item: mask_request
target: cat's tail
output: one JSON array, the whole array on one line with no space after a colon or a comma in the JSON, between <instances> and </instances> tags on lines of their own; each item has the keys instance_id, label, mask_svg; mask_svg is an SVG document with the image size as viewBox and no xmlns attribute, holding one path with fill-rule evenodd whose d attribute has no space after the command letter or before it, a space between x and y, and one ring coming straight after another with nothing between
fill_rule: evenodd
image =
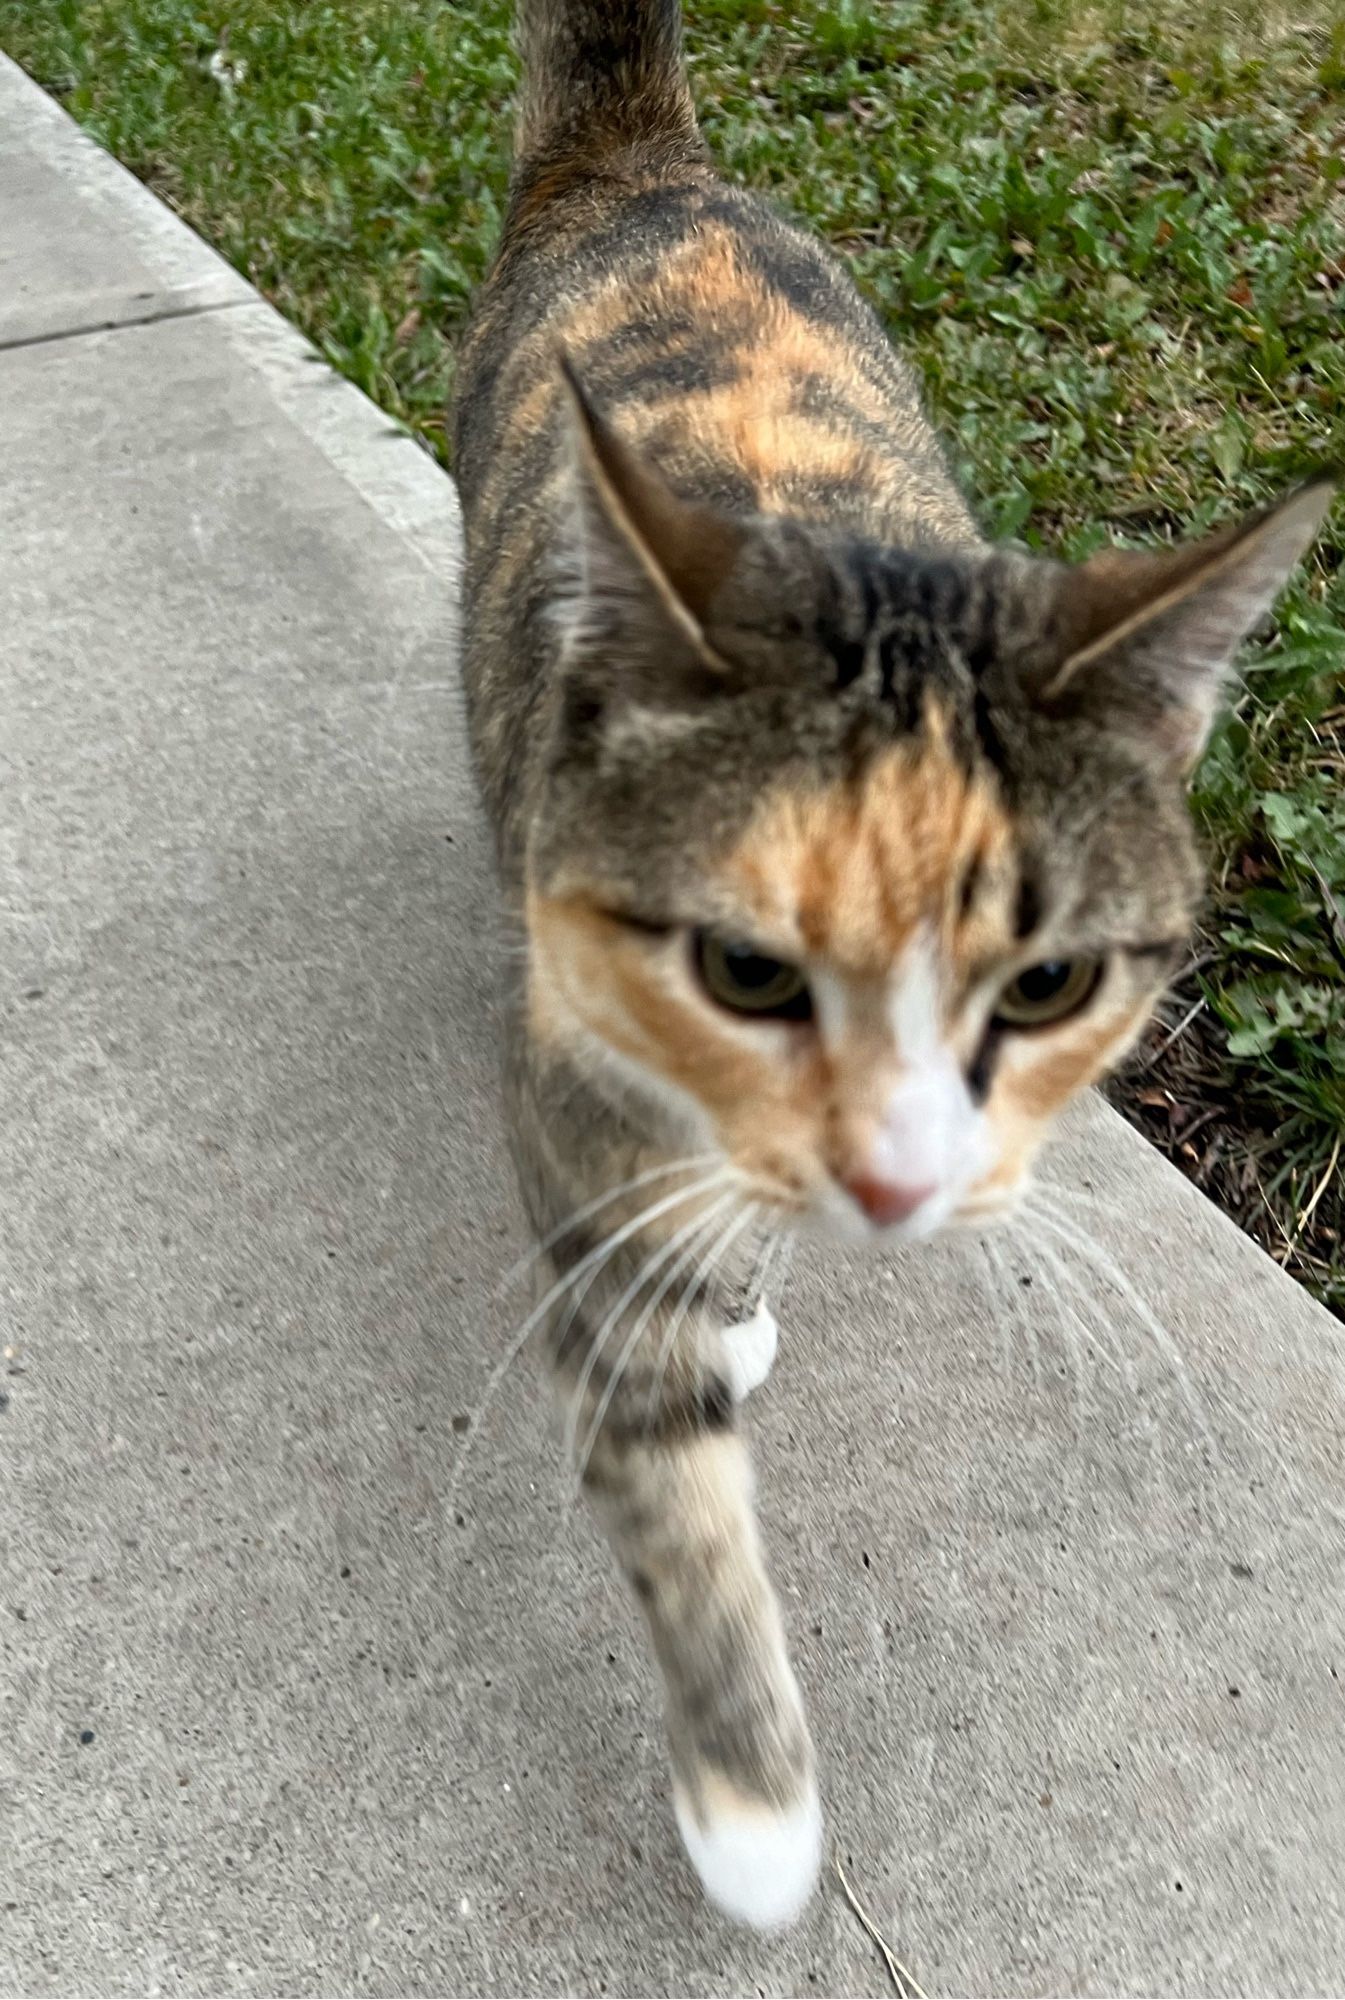
<instances>
[{"instance_id":1,"label":"cat's tail","mask_svg":"<svg viewBox=\"0 0 1345 2000\"><path fill-rule=\"evenodd\" d=\"M517 33L523 73L515 141L516 171L524 178L542 173L563 177L611 164L617 156L656 155L665 166L678 158L704 156L683 62L681 0L518 0Z\"/></svg>"}]
</instances>

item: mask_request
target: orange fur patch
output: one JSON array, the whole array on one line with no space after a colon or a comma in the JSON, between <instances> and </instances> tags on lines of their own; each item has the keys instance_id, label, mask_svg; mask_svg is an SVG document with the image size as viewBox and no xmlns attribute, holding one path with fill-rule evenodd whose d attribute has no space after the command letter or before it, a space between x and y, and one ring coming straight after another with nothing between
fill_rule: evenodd
<instances>
[{"instance_id":1,"label":"orange fur patch","mask_svg":"<svg viewBox=\"0 0 1345 2000\"><path fill-rule=\"evenodd\" d=\"M735 379L693 398L678 390L645 400L631 413L633 437L659 432L667 441L670 427L687 441L725 452L752 480L763 508L785 505L788 482L802 474L837 480L876 481L883 470L877 457L835 425L796 408L800 382L813 374L841 383L861 413L881 423L890 413L883 398L859 371L846 371L834 332L828 337L770 292L759 278L743 267L735 240L726 231L707 231L672 259L658 281L664 309L672 316L688 315L709 329L748 320L751 331L730 350Z\"/></svg>"},{"instance_id":2,"label":"orange fur patch","mask_svg":"<svg viewBox=\"0 0 1345 2000\"><path fill-rule=\"evenodd\" d=\"M959 925L958 888L974 859L991 880L1012 852L1012 829L1002 801L988 779L968 774L952 755L942 719L931 705L923 737L892 747L853 780L815 791L780 790L766 799L725 869L732 892L756 918L760 940L787 955L804 952L827 959L838 969L858 977L887 977L920 926L929 925L961 963L986 948L988 931L1007 943L1007 912L982 909L974 925Z\"/></svg>"},{"instance_id":3,"label":"orange fur patch","mask_svg":"<svg viewBox=\"0 0 1345 2000\"><path fill-rule=\"evenodd\" d=\"M1119 1014L1112 1009L1100 1020L1086 1013L1076 1025L1043 1033L1039 1050L1034 1054L1031 1039L1017 1043L1013 1059L1005 1063L996 1077L986 1109L995 1136L996 1164L971 1192L976 1199L1010 1193L1021 1183L1044 1138L1052 1119L1078 1094L1118 1061L1133 1041L1150 1011L1153 994L1128 1003Z\"/></svg>"},{"instance_id":4,"label":"orange fur patch","mask_svg":"<svg viewBox=\"0 0 1345 2000\"><path fill-rule=\"evenodd\" d=\"M794 1057L782 1060L780 1039L722 1029L703 1005L670 992L666 983L651 971L648 946L580 895L548 897L532 892L526 913L536 972L529 991L532 1033L547 1041L565 1038L567 1010L614 1050L688 1094L713 1120L724 1146L741 1167L771 1183L783 1197L800 1191L799 1162L809 1164L816 1155L828 1096L826 1056L811 1038L793 1037Z\"/></svg>"},{"instance_id":5,"label":"orange fur patch","mask_svg":"<svg viewBox=\"0 0 1345 2000\"><path fill-rule=\"evenodd\" d=\"M794 311L743 264L733 235L711 226L672 251L650 278L640 302L641 317L656 337L661 321L677 327L691 321L703 328L712 352L716 329L733 329L725 355L735 372L732 380L703 394L688 395L683 388L646 392L612 414L619 432L636 446L658 440L671 470L680 447L707 446L730 457L752 480L763 506L784 505L789 482L801 475L880 484L890 470L873 451L845 434L844 427L795 408L801 381L816 374L837 383L859 414L879 424L891 421L890 401L857 360L848 368L834 332L828 334ZM634 302L629 277L617 276L520 345L514 365L524 379L554 373L546 364L558 345L565 346L582 381L586 346L604 341L630 318ZM546 401L536 383L520 399L509 419L510 432L523 436L540 418ZM679 335L666 344L670 354L686 343Z\"/></svg>"},{"instance_id":6,"label":"orange fur patch","mask_svg":"<svg viewBox=\"0 0 1345 2000\"><path fill-rule=\"evenodd\" d=\"M1086 1015L1072 1034L1062 1029L1052 1035L1031 1067L1020 1067L1016 1074L1006 1073L1004 1080L1006 1095L1011 1089L1016 1112L1034 1122L1048 1119L1120 1057L1147 1016L1150 1003L1147 999L1130 1005L1119 1018L1111 1014L1099 1020Z\"/></svg>"}]
</instances>

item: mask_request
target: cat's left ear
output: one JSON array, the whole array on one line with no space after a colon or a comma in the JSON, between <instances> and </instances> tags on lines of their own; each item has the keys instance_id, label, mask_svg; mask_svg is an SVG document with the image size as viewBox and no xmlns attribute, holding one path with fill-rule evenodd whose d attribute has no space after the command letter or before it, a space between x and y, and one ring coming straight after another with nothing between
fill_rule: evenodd
<instances>
[{"instance_id":1,"label":"cat's left ear","mask_svg":"<svg viewBox=\"0 0 1345 2000\"><path fill-rule=\"evenodd\" d=\"M573 446L572 577L565 612L578 636L611 637L666 653L670 645L688 650L702 667L721 667L704 633L711 603L732 571L745 539L744 527L704 503L686 500L614 430L593 406L567 358L561 357Z\"/></svg>"},{"instance_id":2,"label":"cat's left ear","mask_svg":"<svg viewBox=\"0 0 1345 2000\"><path fill-rule=\"evenodd\" d=\"M1200 541L1157 554L1105 551L1064 574L1055 606L1060 642L1053 665L1038 676L1035 697L1048 711L1084 713L1141 734L1161 755L1188 769L1208 740L1236 649L1264 616L1320 527L1335 490L1335 480L1321 477L1301 487L1279 504Z\"/></svg>"}]
</instances>

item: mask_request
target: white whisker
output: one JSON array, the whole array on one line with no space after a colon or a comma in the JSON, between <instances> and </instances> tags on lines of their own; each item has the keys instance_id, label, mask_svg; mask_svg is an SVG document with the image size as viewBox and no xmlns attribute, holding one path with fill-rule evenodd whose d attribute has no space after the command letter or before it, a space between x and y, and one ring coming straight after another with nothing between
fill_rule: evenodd
<instances>
[{"instance_id":1,"label":"white whisker","mask_svg":"<svg viewBox=\"0 0 1345 2000\"><path fill-rule=\"evenodd\" d=\"M766 1296L769 1288L778 1275L782 1279L788 1275L789 1259L781 1257L787 1246L787 1232L782 1225L767 1235L753 1270L748 1291L748 1303L753 1311L759 1299Z\"/></svg>"},{"instance_id":2,"label":"white whisker","mask_svg":"<svg viewBox=\"0 0 1345 2000\"><path fill-rule=\"evenodd\" d=\"M531 1311L488 1378L486 1387L471 1417L471 1423L449 1481L445 1505L450 1514L455 1510L456 1500L477 1433L502 1380L547 1312L587 1274L590 1284L598 1269L632 1234L673 1207L721 1183L733 1170L726 1166L702 1182L663 1197L627 1221L555 1282Z\"/></svg>"},{"instance_id":3,"label":"white whisker","mask_svg":"<svg viewBox=\"0 0 1345 2000\"><path fill-rule=\"evenodd\" d=\"M1000 1245L987 1239L981 1239L983 1249L1011 1303L1014 1326L1023 1333L1025 1350L1028 1356L1034 1390L1040 1394L1043 1379L1039 1335L1024 1308L1017 1279L1009 1268ZM1011 1350L1008 1334L1001 1335L1001 1358L1006 1378L1011 1371Z\"/></svg>"},{"instance_id":4,"label":"white whisker","mask_svg":"<svg viewBox=\"0 0 1345 2000\"><path fill-rule=\"evenodd\" d=\"M643 1325L637 1325L622 1351L600 1398L576 1466L576 1483L581 1482L618 1385L644 1331ZM684 1317L686 1302L703 1276L708 1274L757 1212L757 1204L749 1202L730 1222L718 1238L683 1296L682 1313Z\"/></svg>"},{"instance_id":5,"label":"white whisker","mask_svg":"<svg viewBox=\"0 0 1345 2000\"><path fill-rule=\"evenodd\" d=\"M1006 1274L995 1245L985 1237L977 1237L975 1241L989 1270L992 1303L1003 1305L1007 1281ZM1006 1381L1010 1378L1012 1366L1012 1343L1010 1335L1010 1323L1007 1311L995 1313L999 1352L999 1372Z\"/></svg>"},{"instance_id":6,"label":"white whisker","mask_svg":"<svg viewBox=\"0 0 1345 2000\"><path fill-rule=\"evenodd\" d=\"M672 1208L736 1177L734 1170L726 1164L716 1172L682 1190L675 1196L650 1205L628 1224L611 1233L573 1268L571 1274L570 1295L564 1315L554 1330L554 1344L557 1352L562 1351L569 1329L613 1252L644 1226Z\"/></svg>"},{"instance_id":7,"label":"white whisker","mask_svg":"<svg viewBox=\"0 0 1345 2000\"><path fill-rule=\"evenodd\" d=\"M759 1203L750 1203L724 1236L714 1243L690 1276L671 1315L658 1356L646 1405L645 1432L651 1429L663 1391L675 1346L697 1292L740 1232L759 1213Z\"/></svg>"},{"instance_id":8,"label":"white whisker","mask_svg":"<svg viewBox=\"0 0 1345 2000\"><path fill-rule=\"evenodd\" d=\"M457 1499L475 1437L494 1400L503 1379L522 1353L535 1329L535 1322L530 1318L520 1329L490 1373L484 1390L469 1418L469 1426L450 1475L444 1501L444 1509L451 1521L455 1516Z\"/></svg>"},{"instance_id":9,"label":"white whisker","mask_svg":"<svg viewBox=\"0 0 1345 2000\"><path fill-rule=\"evenodd\" d=\"M677 1172L690 1171L707 1165L720 1156L711 1151L656 1165L632 1176L575 1210L525 1253L498 1282L497 1295L506 1292L536 1260L593 1216L625 1195Z\"/></svg>"},{"instance_id":10,"label":"white whisker","mask_svg":"<svg viewBox=\"0 0 1345 2000\"><path fill-rule=\"evenodd\" d=\"M720 1196L707 1212L699 1213L675 1232L668 1241L657 1244L616 1300L590 1343L570 1401L564 1432L566 1463L573 1459L579 1420L588 1386L605 1345L621 1316L665 1260L674 1258L690 1238L698 1238L709 1227L713 1228L725 1207L737 1201L735 1193L731 1191ZM635 1338L642 1332L650 1309L648 1305L635 1322ZM660 1294L656 1291L654 1297L655 1304Z\"/></svg>"},{"instance_id":11,"label":"white whisker","mask_svg":"<svg viewBox=\"0 0 1345 2000\"><path fill-rule=\"evenodd\" d=\"M1111 1364L1123 1373L1132 1394L1137 1393L1137 1382L1119 1343L1110 1332L1086 1319L1074 1302L1090 1303L1062 1258L1041 1236L1024 1237L1024 1249L1046 1264L1054 1280L1054 1287L1046 1292L1057 1327L1070 1355L1076 1387L1076 1406L1082 1414L1085 1406L1084 1388L1088 1377L1088 1356L1100 1350Z\"/></svg>"},{"instance_id":12,"label":"white whisker","mask_svg":"<svg viewBox=\"0 0 1345 2000\"><path fill-rule=\"evenodd\" d=\"M1077 1187L1049 1181L1039 1181L1027 1192L1026 1205L1037 1209L1042 1198L1054 1204L1083 1208L1088 1214L1106 1216L1109 1212L1107 1204L1098 1196L1090 1191Z\"/></svg>"},{"instance_id":13,"label":"white whisker","mask_svg":"<svg viewBox=\"0 0 1345 2000\"><path fill-rule=\"evenodd\" d=\"M709 1228L702 1231L699 1237L689 1244L660 1282L659 1286L642 1311L640 1328L642 1332L665 1297L679 1278L688 1272L692 1274L682 1296L683 1303L693 1291L698 1272L696 1268L705 1250L707 1238L712 1237L718 1227L719 1217L717 1213L712 1219ZM647 1405L646 1430L651 1426L655 1404L652 1386L661 1384L661 1369L666 1366L666 1348L661 1346L658 1360L651 1374L651 1396ZM673 1320L674 1331L678 1323L675 1308Z\"/></svg>"},{"instance_id":14,"label":"white whisker","mask_svg":"<svg viewBox=\"0 0 1345 2000\"><path fill-rule=\"evenodd\" d=\"M1107 1325L1104 1317L1097 1309L1097 1301L1083 1286L1060 1254L1040 1235L1027 1237L1025 1241L1034 1253L1048 1262L1063 1290L1085 1310L1074 1310L1074 1317L1084 1336L1095 1342L1102 1355L1124 1378L1130 1394L1137 1397L1139 1390L1138 1377L1116 1330ZM1027 1217L1041 1227L1042 1217Z\"/></svg>"},{"instance_id":15,"label":"white whisker","mask_svg":"<svg viewBox=\"0 0 1345 2000\"><path fill-rule=\"evenodd\" d=\"M561 1351L569 1330L589 1293L599 1277L605 1259L600 1259L580 1284L574 1286L563 1317L556 1328L554 1338L557 1352ZM681 1192L679 1200L689 1199L737 1177L735 1169L726 1164L716 1172ZM640 1218L641 1222L654 1219L664 1211L656 1204L653 1209L646 1209ZM605 1240L613 1249L626 1238L617 1232ZM668 1206L676 1206L676 1202L669 1202Z\"/></svg>"},{"instance_id":16,"label":"white whisker","mask_svg":"<svg viewBox=\"0 0 1345 2000\"><path fill-rule=\"evenodd\" d=\"M1097 1277L1110 1284L1130 1306L1169 1366L1193 1423L1207 1445L1217 1449L1217 1440L1203 1403L1193 1385L1187 1365L1170 1330L1161 1322L1112 1258L1081 1224L1068 1229L1054 1217L1043 1214L1033 1208L1027 1211L1034 1222L1052 1232L1058 1241L1081 1256Z\"/></svg>"}]
</instances>

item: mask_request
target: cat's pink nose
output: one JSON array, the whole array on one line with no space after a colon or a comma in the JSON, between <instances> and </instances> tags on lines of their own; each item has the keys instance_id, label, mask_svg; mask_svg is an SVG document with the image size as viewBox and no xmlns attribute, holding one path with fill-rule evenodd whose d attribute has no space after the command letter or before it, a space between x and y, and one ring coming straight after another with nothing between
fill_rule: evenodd
<instances>
[{"instance_id":1,"label":"cat's pink nose","mask_svg":"<svg viewBox=\"0 0 1345 2000\"><path fill-rule=\"evenodd\" d=\"M873 1222L883 1226L894 1225L909 1218L936 1191L932 1185L907 1185L868 1175L858 1175L845 1183L848 1192Z\"/></svg>"}]
</instances>

